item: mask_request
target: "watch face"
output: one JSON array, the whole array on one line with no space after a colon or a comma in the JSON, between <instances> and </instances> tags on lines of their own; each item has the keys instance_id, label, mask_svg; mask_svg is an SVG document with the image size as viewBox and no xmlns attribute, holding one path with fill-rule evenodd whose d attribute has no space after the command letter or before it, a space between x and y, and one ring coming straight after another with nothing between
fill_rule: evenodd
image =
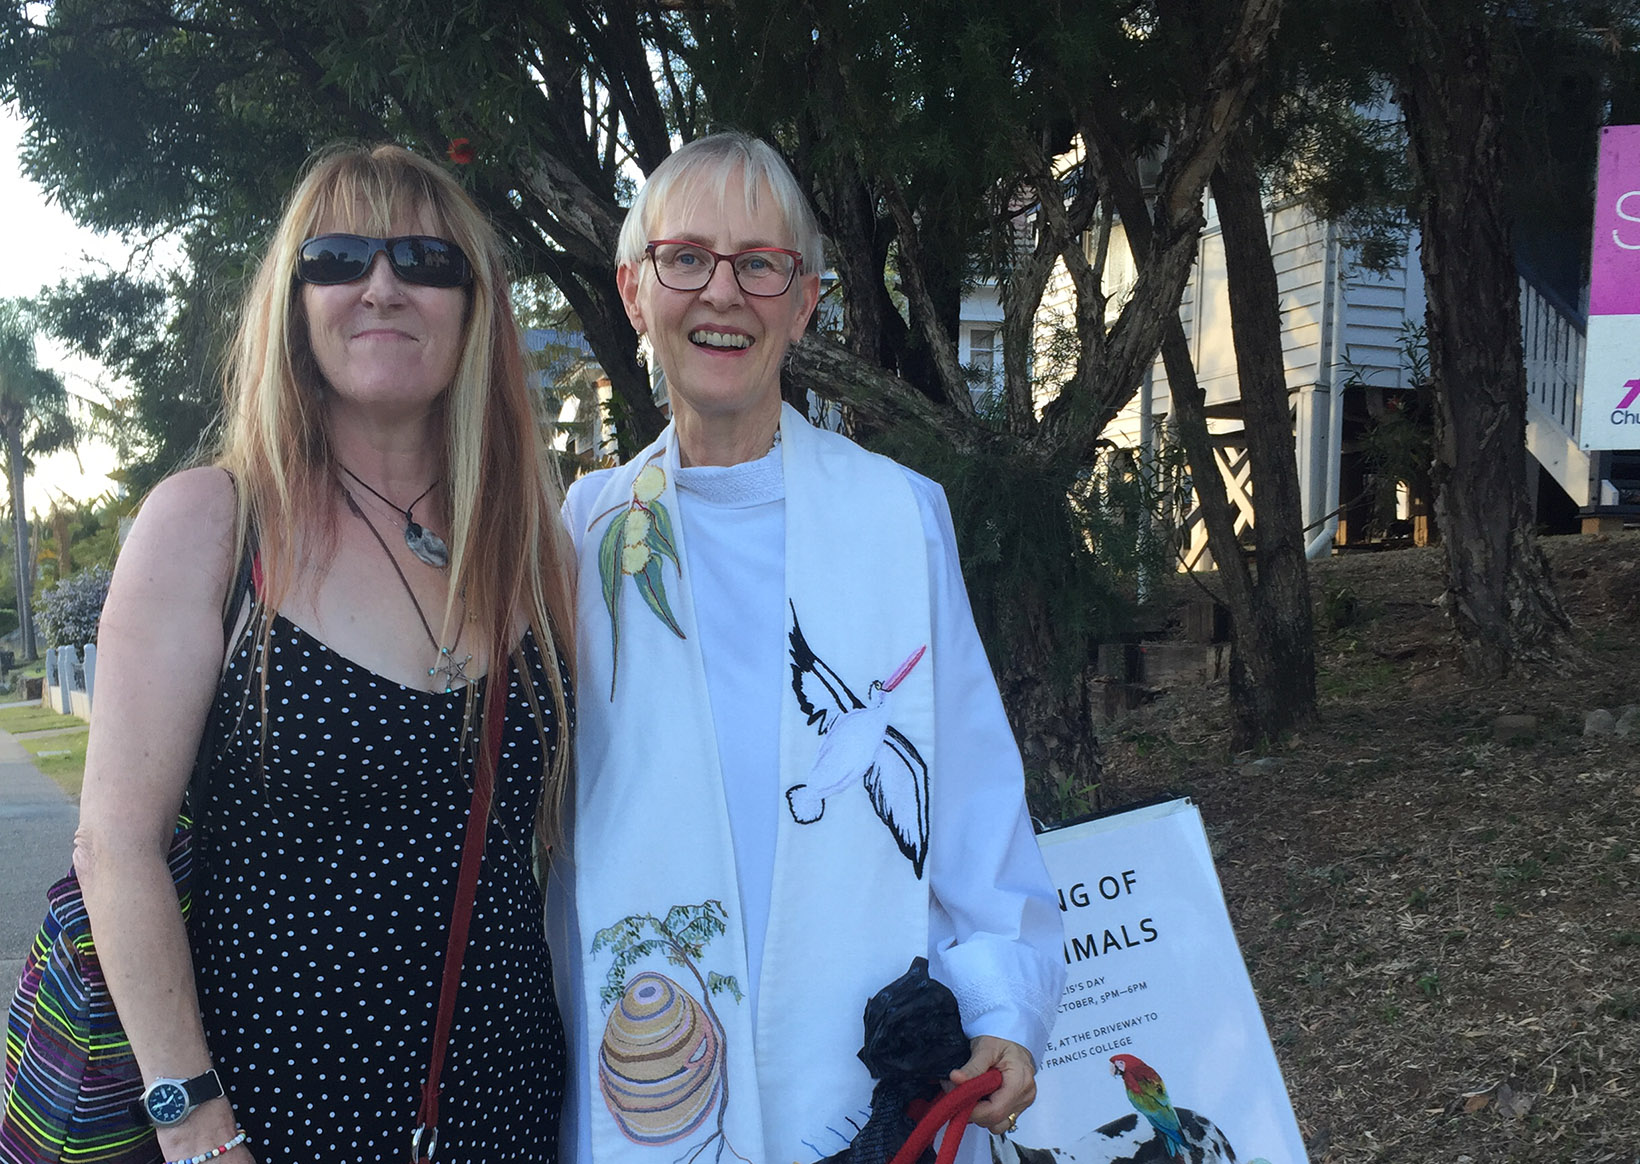
<instances>
[{"instance_id":1,"label":"watch face","mask_svg":"<svg viewBox=\"0 0 1640 1164\"><path fill-rule=\"evenodd\" d=\"M152 1122L161 1125L173 1124L187 1114L189 1107L187 1092L183 1084L166 1080L156 1081L147 1094L145 1103Z\"/></svg>"}]
</instances>

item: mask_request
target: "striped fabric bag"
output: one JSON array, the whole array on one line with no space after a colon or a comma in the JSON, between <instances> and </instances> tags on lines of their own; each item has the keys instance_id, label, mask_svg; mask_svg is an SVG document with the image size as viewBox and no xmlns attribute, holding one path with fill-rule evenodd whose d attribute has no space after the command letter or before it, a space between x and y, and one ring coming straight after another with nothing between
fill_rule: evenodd
<instances>
[{"instance_id":1,"label":"striped fabric bag","mask_svg":"<svg viewBox=\"0 0 1640 1164\"><path fill-rule=\"evenodd\" d=\"M132 1115L131 1106L144 1091L140 1072L107 987L95 949L79 881L73 869L47 891L48 910L28 956L7 1017L3 1086L4 1109L0 1117L0 1164L164 1164L152 1127ZM199 840L187 807L205 810L210 768L224 723L238 722L214 708L200 739L184 804L167 857L185 923L191 912ZM257 574L255 529L249 531L222 609L224 642L232 642ZM249 670L242 699L250 699ZM243 626L255 625L254 606Z\"/></svg>"},{"instance_id":2,"label":"striped fabric bag","mask_svg":"<svg viewBox=\"0 0 1640 1164\"><path fill-rule=\"evenodd\" d=\"M4 1164L159 1164L163 1158L151 1127L133 1117L130 1107L143 1091L141 1077L100 969L77 876L72 870L47 892L48 911L28 957L8 1014L4 1071L5 1104L0 1123L0 1161ZM194 829L186 816L178 821L168 860L185 919L190 912Z\"/></svg>"}]
</instances>

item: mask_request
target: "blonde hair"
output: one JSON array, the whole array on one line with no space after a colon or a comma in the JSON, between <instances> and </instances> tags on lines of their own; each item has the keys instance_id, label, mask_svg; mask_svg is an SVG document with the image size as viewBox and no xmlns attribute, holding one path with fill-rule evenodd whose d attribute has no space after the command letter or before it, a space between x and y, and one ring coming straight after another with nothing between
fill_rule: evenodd
<instances>
[{"instance_id":1,"label":"blonde hair","mask_svg":"<svg viewBox=\"0 0 1640 1164\"><path fill-rule=\"evenodd\" d=\"M803 259L803 271L811 276L824 274L822 233L802 188L780 154L765 141L737 131L724 131L696 139L669 155L647 178L625 218L618 238L616 260L618 265L641 263L652 231L671 199L686 191L693 198L715 200L721 207L735 194L744 198L748 215L756 215L764 188L768 190ZM732 191L730 182L738 173L741 177L740 188Z\"/></svg>"},{"instance_id":2,"label":"blonde hair","mask_svg":"<svg viewBox=\"0 0 1640 1164\"><path fill-rule=\"evenodd\" d=\"M482 642L495 651L510 648L534 708L545 754L546 728L538 694L512 638L516 611L525 609L544 658L559 741L544 775L537 834L546 844L559 839L569 770L571 724L558 660L573 654L571 555L559 516L562 491L537 412L519 331L511 311L508 275L500 241L477 205L442 168L395 145L335 147L319 155L293 193L242 306L225 382L227 417L219 463L238 479L238 544L255 529L268 609L276 609L304 565L303 554L334 543L313 541L329 535L337 466L326 423L326 386L313 357L295 270L300 244L323 230L349 229L379 237L407 222L458 243L472 265L463 340L454 379L439 401L444 437L435 468L449 501L450 610L460 594ZM490 672L505 676L505 655L490 658ZM488 684L490 695L506 698L507 683Z\"/></svg>"}]
</instances>

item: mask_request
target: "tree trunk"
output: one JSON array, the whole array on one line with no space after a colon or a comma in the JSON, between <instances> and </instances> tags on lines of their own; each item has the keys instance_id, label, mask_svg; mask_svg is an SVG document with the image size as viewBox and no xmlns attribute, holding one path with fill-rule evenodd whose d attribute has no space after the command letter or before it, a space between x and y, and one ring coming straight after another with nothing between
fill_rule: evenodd
<instances>
[{"instance_id":1,"label":"tree trunk","mask_svg":"<svg viewBox=\"0 0 1640 1164\"><path fill-rule=\"evenodd\" d=\"M1235 518L1207 424L1205 400L1175 306L1166 317L1160 346L1180 434L1232 619L1231 692L1232 745L1239 749L1252 747L1310 719L1315 713L1315 669L1296 465L1280 344L1278 302L1256 173L1247 159L1243 171L1221 171L1222 153L1214 159L1215 199L1223 185L1233 223L1224 227L1227 265L1234 263L1231 302L1256 495L1261 503L1255 531L1259 572L1256 580L1235 534ZM1112 177L1115 200L1137 252L1155 255L1155 234L1137 185ZM1265 529L1264 492L1271 492L1270 528ZM1108 157L1119 152L1119 142L1099 142ZM1188 255L1179 281L1181 286L1190 266ZM1235 301L1244 292L1252 298L1239 306Z\"/></svg>"},{"instance_id":2,"label":"tree trunk","mask_svg":"<svg viewBox=\"0 0 1640 1164\"><path fill-rule=\"evenodd\" d=\"M1107 805L1103 761L1093 709L1090 703L1091 671L1085 668L1062 681L1056 679L1057 631L1039 600L1020 595L1020 606L1031 609L1029 634L1019 634L1009 655L993 661L999 692L1020 747L1026 778L1027 800L1034 815L1048 823L1067 820Z\"/></svg>"},{"instance_id":3,"label":"tree trunk","mask_svg":"<svg viewBox=\"0 0 1640 1164\"><path fill-rule=\"evenodd\" d=\"M1233 337L1257 514L1254 526L1256 577L1251 589L1251 609L1233 611L1234 623L1253 632L1237 635L1231 661L1230 690L1234 740L1238 748L1273 739L1313 718L1316 708L1316 672L1310 590L1301 512L1302 504L1281 337L1279 291L1266 228L1259 175L1245 141L1233 141L1221 157L1211 184L1224 244Z\"/></svg>"},{"instance_id":4,"label":"tree trunk","mask_svg":"<svg viewBox=\"0 0 1640 1164\"><path fill-rule=\"evenodd\" d=\"M1388 6L1403 41L1405 61L1400 98L1424 194L1421 256L1426 285L1431 377L1435 406L1435 509L1447 555L1448 577L1444 603L1456 626L1464 669L1477 680L1503 676L1516 658L1555 662L1568 651L1570 625L1533 532L1533 515L1526 488L1526 389L1517 275L1512 252L1510 215L1503 194L1506 166L1501 87L1493 28L1483 15L1465 7L1466 21L1436 18L1420 0L1390 0Z\"/></svg>"},{"instance_id":5,"label":"tree trunk","mask_svg":"<svg viewBox=\"0 0 1640 1164\"><path fill-rule=\"evenodd\" d=\"M1260 646L1261 626L1257 616L1258 592L1253 575L1235 532L1235 513L1219 466L1206 415L1206 399L1195 372L1184 330L1176 315L1168 323L1161 347L1177 428L1190 467L1192 486L1202 511L1210 549L1231 615L1231 708L1232 748L1243 750L1280 732L1258 732L1259 709L1278 705L1276 694L1262 695L1259 690L1261 680L1276 678L1257 665L1248 670L1247 659L1259 660L1264 653ZM1310 699L1313 706L1313 673Z\"/></svg>"},{"instance_id":6,"label":"tree trunk","mask_svg":"<svg viewBox=\"0 0 1640 1164\"><path fill-rule=\"evenodd\" d=\"M13 521L14 558L19 625L23 660L32 662L38 658L31 604L30 583L31 570L30 535L24 500L24 488L26 468L20 433L9 427L4 435L7 460L7 472Z\"/></svg>"}]
</instances>

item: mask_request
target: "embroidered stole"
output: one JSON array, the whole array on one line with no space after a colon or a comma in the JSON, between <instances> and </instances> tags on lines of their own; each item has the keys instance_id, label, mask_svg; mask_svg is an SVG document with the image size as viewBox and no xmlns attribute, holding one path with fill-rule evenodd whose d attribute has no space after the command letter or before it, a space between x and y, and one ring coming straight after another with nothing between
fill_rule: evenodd
<instances>
[{"instance_id":1,"label":"embroidered stole","mask_svg":"<svg viewBox=\"0 0 1640 1164\"><path fill-rule=\"evenodd\" d=\"M677 448L672 428L609 479L593 509L580 563L578 770L574 852L581 1014L590 1054L583 1065L594 1162L746 1159L753 1164L805 1164L842 1148L866 1117L872 1081L858 1060L864 1002L926 949L929 900L926 872L934 719L927 555L919 506L902 469L783 408L781 430L785 498L787 629L778 773L766 791L780 803L770 910L754 1031L746 995L747 958L733 848L684 548L688 534L676 503Z\"/></svg>"}]
</instances>

